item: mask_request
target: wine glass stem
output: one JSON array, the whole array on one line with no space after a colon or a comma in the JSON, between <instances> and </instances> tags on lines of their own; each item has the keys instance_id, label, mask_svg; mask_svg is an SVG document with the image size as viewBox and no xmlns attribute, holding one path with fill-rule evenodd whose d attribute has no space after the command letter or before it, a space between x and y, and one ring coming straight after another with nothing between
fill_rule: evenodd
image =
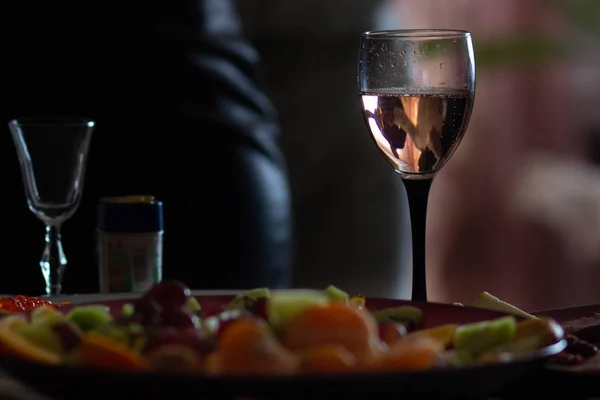
<instances>
[{"instance_id":1,"label":"wine glass stem","mask_svg":"<svg viewBox=\"0 0 600 400\"><path fill-rule=\"evenodd\" d=\"M409 205L411 223L413 275L412 282L412 301L427 301L426 268L425 259L426 241L426 226L427 208L430 189L433 179L402 179L406 191Z\"/></svg>"},{"instance_id":2,"label":"wine glass stem","mask_svg":"<svg viewBox=\"0 0 600 400\"><path fill-rule=\"evenodd\" d=\"M40 263L40 267L45 281L47 295L57 295L61 294L63 274L66 267L67 261L62 248L60 228L60 224L54 225L46 225L45 246Z\"/></svg>"}]
</instances>

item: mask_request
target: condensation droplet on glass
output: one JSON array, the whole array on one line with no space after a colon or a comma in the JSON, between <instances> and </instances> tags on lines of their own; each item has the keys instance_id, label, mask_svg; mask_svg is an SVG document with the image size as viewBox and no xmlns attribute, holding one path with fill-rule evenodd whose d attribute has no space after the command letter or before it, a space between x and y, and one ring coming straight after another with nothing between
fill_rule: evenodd
<instances>
[{"instance_id":1,"label":"condensation droplet on glass","mask_svg":"<svg viewBox=\"0 0 600 400\"><path fill-rule=\"evenodd\" d=\"M469 84L468 83L464 83L463 86L463 88L467 89L469 86Z\"/></svg>"},{"instance_id":2,"label":"condensation droplet on glass","mask_svg":"<svg viewBox=\"0 0 600 400\"><path fill-rule=\"evenodd\" d=\"M395 64L394 63L390 63L390 67L393 68L395 68Z\"/></svg>"},{"instance_id":3,"label":"condensation droplet on glass","mask_svg":"<svg viewBox=\"0 0 600 400\"><path fill-rule=\"evenodd\" d=\"M436 48L439 48L440 46L439 42L437 45L436 43Z\"/></svg>"},{"instance_id":4,"label":"condensation droplet on glass","mask_svg":"<svg viewBox=\"0 0 600 400\"><path fill-rule=\"evenodd\" d=\"M440 69L443 69L444 67L444 63L440 63L439 66Z\"/></svg>"},{"instance_id":5,"label":"condensation droplet on glass","mask_svg":"<svg viewBox=\"0 0 600 400\"><path fill-rule=\"evenodd\" d=\"M455 43L459 42L458 41L458 39L454 38L452 42Z\"/></svg>"},{"instance_id":6,"label":"condensation droplet on glass","mask_svg":"<svg viewBox=\"0 0 600 400\"><path fill-rule=\"evenodd\" d=\"M405 57L406 53L406 51L402 50L404 51L402 51L399 53L400 57Z\"/></svg>"}]
</instances>

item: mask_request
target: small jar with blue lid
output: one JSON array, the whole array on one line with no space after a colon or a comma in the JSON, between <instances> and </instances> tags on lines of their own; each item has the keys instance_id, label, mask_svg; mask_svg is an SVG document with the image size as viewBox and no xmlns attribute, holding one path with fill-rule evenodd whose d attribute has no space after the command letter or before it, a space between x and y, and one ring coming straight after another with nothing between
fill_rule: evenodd
<instances>
[{"instance_id":1,"label":"small jar with blue lid","mask_svg":"<svg viewBox=\"0 0 600 400\"><path fill-rule=\"evenodd\" d=\"M162 279L163 225L163 210L162 203L151 196L125 196L101 198L98 206L97 243L101 293L145 292Z\"/></svg>"}]
</instances>

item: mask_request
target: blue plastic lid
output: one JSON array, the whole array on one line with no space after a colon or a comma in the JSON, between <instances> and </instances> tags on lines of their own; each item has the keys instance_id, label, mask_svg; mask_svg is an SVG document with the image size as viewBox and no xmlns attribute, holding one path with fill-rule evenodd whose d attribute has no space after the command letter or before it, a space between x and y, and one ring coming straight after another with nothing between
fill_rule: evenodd
<instances>
[{"instance_id":1,"label":"blue plastic lid","mask_svg":"<svg viewBox=\"0 0 600 400\"><path fill-rule=\"evenodd\" d=\"M111 197L103 198L99 201L97 228L105 232L124 233L141 233L158 232L163 231L163 213L162 202L157 200L151 196L124 196L120 197Z\"/></svg>"}]
</instances>

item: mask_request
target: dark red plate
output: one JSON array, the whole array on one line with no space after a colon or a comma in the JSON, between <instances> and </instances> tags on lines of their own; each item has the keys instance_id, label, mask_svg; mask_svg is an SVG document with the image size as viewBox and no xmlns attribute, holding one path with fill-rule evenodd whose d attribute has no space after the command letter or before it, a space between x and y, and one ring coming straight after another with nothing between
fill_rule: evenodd
<instances>
[{"instance_id":1,"label":"dark red plate","mask_svg":"<svg viewBox=\"0 0 600 400\"><path fill-rule=\"evenodd\" d=\"M505 364L455 369L414 372L307 375L287 377L237 377L233 376L213 377L198 375L154 373L126 373L65 366L53 366L37 364L24 359L0 355L0 366L16 379L53 398L61 399L104 398L114 400L139 398L144 399L187 398L233 398L237 396L248 396L261 399L338 399L395 398L457 398L462 399L488 397L503 391L521 379L526 379L542 369L547 359L563 350L566 344L563 340L517 361ZM379 299L367 299L367 307L374 309L403 305L413 305L422 309L424 316L424 327L428 328L450 323L467 323L498 318L506 314L479 309L434 303L415 303L407 301ZM219 311L230 300L232 296L201 296L197 299L206 311ZM126 301L112 301L104 303L114 311L119 310Z\"/></svg>"}]
</instances>

